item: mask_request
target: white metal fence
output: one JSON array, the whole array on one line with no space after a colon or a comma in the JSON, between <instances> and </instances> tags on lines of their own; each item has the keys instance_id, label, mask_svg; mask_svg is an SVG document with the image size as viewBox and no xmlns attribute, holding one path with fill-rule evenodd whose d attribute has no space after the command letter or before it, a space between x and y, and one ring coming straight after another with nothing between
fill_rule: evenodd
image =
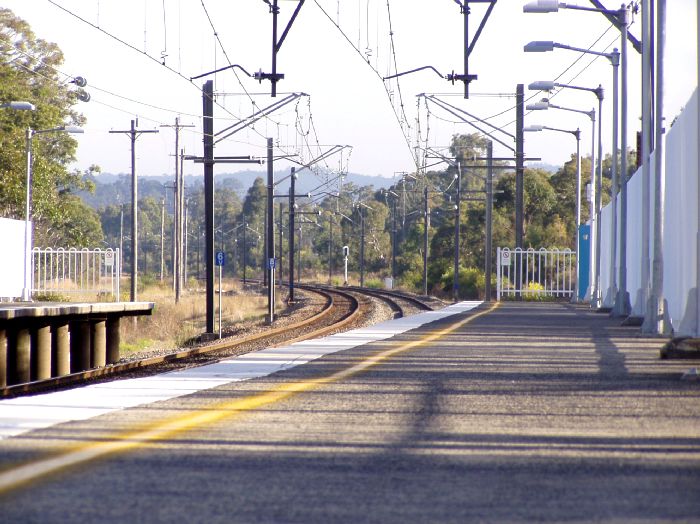
<instances>
[{"instance_id":1,"label":"white metal fence","mask_svg":"<svg viewBox=\"0 0 700 524\"><path fill-rule=\"evenodd\" d=\"M575 253L569 249L529 249L525 250L518 248L497 248L497 299L519 298L538 300L544 297L569 298L575 294L576 275L576 260Z\"/></svg>"},{"instance_id":2,"label":"white metal fence","mask_svg":"<svg viewBox=\"0 0 700 524\"><path fill-rule=\"evenodd\" d=\"M94 295L100 298L107 298L118 300L120 293L121 258L119 249L68 249L34 248L32 252L32 262L33 273L32 294L39 293L77 295Z\"/></svg>"}]
</instances>

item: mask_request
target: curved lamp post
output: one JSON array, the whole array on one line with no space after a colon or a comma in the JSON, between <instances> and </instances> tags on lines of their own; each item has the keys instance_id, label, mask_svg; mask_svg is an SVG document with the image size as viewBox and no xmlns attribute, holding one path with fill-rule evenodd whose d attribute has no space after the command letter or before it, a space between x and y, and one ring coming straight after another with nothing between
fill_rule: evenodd
<instances>
[{"instance_id":1,"label":"curved lamp post","mask_svg":"<svg viewBox=\"0 0 700 524\"><path fill-rule=\"evenodd\" d=\"M552 91L556 87L587 91L595 94L598 101L598 144L597 177L591 179L593 205L595 209L596 217L596 225L595 237L596 241L595 256L595 265L594 284L595 295L591 297L592 304L597 308L601 306L600 274L601 240L602 177L602 105L604 97L603 89L601 85L595 88L591 88L559 83L552 81L537 81L532 83L527 87L531 90L546 91Z\"/></svg>"},{"instance_id":2,"label":"curved lamp post","mask_svg":"<svg viewBox=\"0 0 700 524\"><path fill-rule=\"evenodd\" d=\"M612 110L613 120L612 140L611 199L612 225L610 267L611 283L609 293L610 300L615 301L617 293L617 273L616 269L617 249L617 200L616 196L618 189L618 113L619 99L618 72L620 61L620 54L616 48L610 53L599 52L570 46L550 41L533 41L524 46L525 52L543 52L552 51L557 48L605 57L609 59L613 67L613 106ZM549 91L555 87L566 87L576 89L590 90L598 95L594 90L547 81L531 83L529 88ZM599 141L599 178L601 183L598 187L598 201L596 205L599 210L602 206L599 201L602 195L602 145ZM599 98L599 140L601 139L602 112L600 105L601 98Z\"/></svg>"},{"instance_id":3,"label":"curved lamp post","mask_svg":"<svg viewBox=\"0 0 700 524\"><path fill-rule=\"evenodd\" d=\"M621 31L621 51L620 55L621 75L621 147L622 151L621 162L620 193L620 247L619 288L615 297L613 314L617 316L627 316L631 310L629 295L627 291L626 259L627 201L627 69L627 49L629 14L629 8L624 4L617 10L602 9L569 4L555 0L536 0L527 4L523 8L523 13L542 13L557 12L562 8L602 13ZM553 45L551 49L536 49L536 45L525 51L551 51L555 47L570 49L576 49L561 45ZM543 44L543 42L533 42L531 44ZM614 158L613 165L617 166ZM590 52L582 50L577 51Z\"/></svg>"},{"instance_id":4,"label":"curved lamp post","mask_svg":"<svg viewBox=\"0 0 700 524\"><path fill-rule=\"evenodd\" d=\"M26 143L26 190L25 213L25 229L24 252L25 259L23 280L22 301L31 301L31 284L29 281L29 275L31 259L32 245L31 217L32 213L32 152L32 140L35 135L56 132L65 132L73 134L78 133L84 133L83 129L75 126L61 126L59 127L41 130L35 130L27 128L25 137Z\"/></svg>"},{"instance_id":5,"label":"curved lamp post","mask_svg":"<svg viewBox=\"0 0 700 524\"><path fill-rule=\"evenodd\" d=\"M592 203L590 207L591 235L592 238L591 245L592 254L591 259L592 263L590 273L592 277L586 297L593 303L598 295L597 284L596 278L597 274L596 262L597 242L596 233L598 220L595 211L595 161L596 157L595 150L595 132L596 114L595 109L588 111L581 110L559 106L550 103L548 99L543 99L540 101L526 106L526 110L546 110L550 108L568 111L586 115L591 119L592 127L591 154L591 199ZM580 193L577 197L578 206L577 216L580 212Z\"/></svg>"},{"instance_id":6,"label":"curved lamp post","mask_svg":"<svg viewBox=\"0 0 700 524\"><path fill-rule=\"evenodd\" d=\"M576 255L577 259L576 270L576 291L574 299L578 301L580 270L579 263L579 240L581 217L580 218L581 202L581 170L580 147L580 129L573 130L567 130L540 125L530 125L523 128L523 132L540 132L545 130L571 134L575 137L576 141L576 230Z\"/></svg>"}]
</instances>

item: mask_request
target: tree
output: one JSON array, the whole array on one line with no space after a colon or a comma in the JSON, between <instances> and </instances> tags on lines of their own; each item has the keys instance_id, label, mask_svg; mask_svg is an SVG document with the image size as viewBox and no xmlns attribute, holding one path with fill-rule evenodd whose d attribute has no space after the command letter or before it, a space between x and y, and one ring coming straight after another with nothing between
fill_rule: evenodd
<instances>
[{"instance_id":1,"label":"tree","mask_svg":"<svg viewBox=\"0 0 700 524\"><path fill-rule=\"evenodd\" d=\"M240 262L242 265L244 257L243 254L245 249L245 257L249 266L255 266L257 261L258 268L262 271L264 266L263 260L265 249L263 239L265 228L265 219L267 195L266 185L261 177L257 177L247 193L243 203L241 215L237 221L240 225L247 223L246 244L239 249L240 255Z\"/></svg>"},{"instance_id":2,"label":"tree","mask_svg":"<svg viewBox=\"0 0 700 524\"><path fill-rule=\"evenodd\" d=\"M45 130L67 125L81 126L85 120L74 108L77 96L59 76L57 69L63 62L63 55L57 46L36 37L27 23L17 17L8 9L0 8L0 46L3 51L0 55L0 101L28 100L36 106L36 111L15 111L7 109L0 111L0 173L3 183L0 187L0 215L11 218L24 219L26 179L26 154L25 137L26 129ZM83 247L102 238L99 222L73 194L77 190L90 188L90 184L84 181L84 175L97 171L96 166L84 173L69 170L69 166L75 159L77 143L68 133L57 132L38 135L33 138L33 213L35 245ZM81 220L89 214L90 220Z\"/></svg>"},{"instance_id":3,"label":"tree","mask_svg":"<svg viewBox=\"0 0 700 524\"><path fill-rule=\"evenodd\" d=\"M538 248L543 246L532 244L543 241L540 236L528 238L528 232L532 226L541 226L551 218L556 202L556 193L549 180L550 176L548 172L538 169L526 169L524 175L524 188L523 219L525 239L525 247L533 247ZM495 205L496 211L511 217L514 225L515 205L515 173L509 173L501 178L496 186Z\"/></svg>"}]
</instances>

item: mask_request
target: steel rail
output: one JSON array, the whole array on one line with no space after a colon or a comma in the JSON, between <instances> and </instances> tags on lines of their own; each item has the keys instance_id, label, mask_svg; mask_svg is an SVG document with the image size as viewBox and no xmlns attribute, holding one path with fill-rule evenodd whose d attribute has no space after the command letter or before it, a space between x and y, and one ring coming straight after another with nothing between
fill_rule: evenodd
<instances>
[{"instance_id":1,"label":"steel rail","mask_svg":"<svg viewBox=\"0 0 700 524\"><path fill-rule=\"evenodd\" d=\"M402 292L378 289L370 289L351 286L351 287L346 288L351 290L369 295L376 296L378 298L394 300L399 299L408 302L422 311L432 311L434 308L418 298ZM397 302L397 304L403 312L403 308Z\"/></svg>"}]
</instances>

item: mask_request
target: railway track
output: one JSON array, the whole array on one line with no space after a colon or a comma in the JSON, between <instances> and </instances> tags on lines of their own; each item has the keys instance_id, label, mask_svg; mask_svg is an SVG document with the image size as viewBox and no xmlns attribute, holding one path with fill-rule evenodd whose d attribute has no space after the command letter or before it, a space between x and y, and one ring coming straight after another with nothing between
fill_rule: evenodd
<instances>
[{"instance_id":1,"label":"railway track","mask_svg":"<svg viewBox=\"0 0 700 524\"><path fill-rule=\"evenodd\" d=\"M298 288L320 296L326 301L321 311L302 320L282 327L274 327L255 333L243 336L233 336L202 344L192 348L178 350L168 354L115 364L104 367L45 380L9 386L0 391L0 397L10 397L31 394L73 386L89 382L103 381L159 373L181 368L201 365L265 347L287 344L312 338L316 338L356 327L365 323L371 323L371 299L380 300L390 308L393 318L399 318L411 311L433 310L426 303L412 296L380 290L371 290L354 287L341 289L315 285L299 285Z\"/></svg>"},{"instance_id":2,"label":"railway track","mask_svg":"<svg viewBox=\"0 0 700 524\"><path fill-rule=\"evenodd\" d=\"M409 311L430 311L435 309L425 301L406 293L377 289L370 289L351 286L344 289L368 295L377 298L386 302L394 313L394 318L399 318L406 315Z\"/></svg>"}]
</instances>

